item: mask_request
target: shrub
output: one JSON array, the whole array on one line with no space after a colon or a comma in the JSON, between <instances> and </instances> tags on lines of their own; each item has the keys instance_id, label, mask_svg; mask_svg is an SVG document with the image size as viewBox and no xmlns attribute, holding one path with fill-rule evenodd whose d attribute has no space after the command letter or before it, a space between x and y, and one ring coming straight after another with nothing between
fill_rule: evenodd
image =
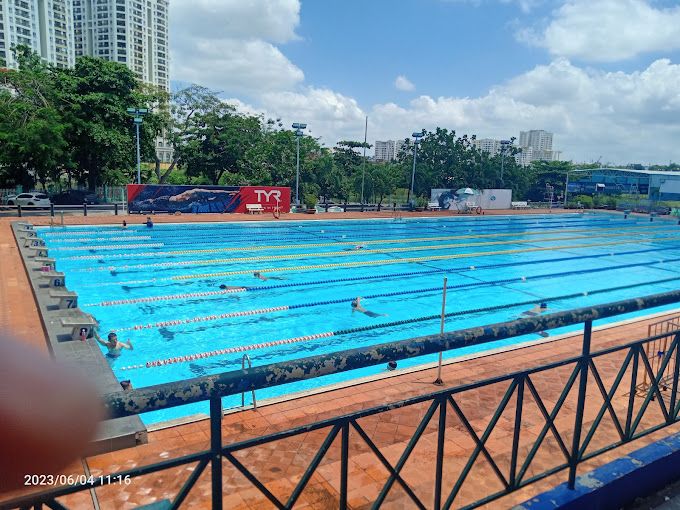
<instances>
[{"instance_id":1,"label":"shrub","mask_svg":"<svg viewBox=\"0 0 680 510\"><path fill-rule=\"evenodd\" d=\"M577 203L580 202L583 207L588 209L592 209L594 205L594 201L592 197L588 195L578 195L573 198L573 201Z\"/></svg>"}]
</instances>

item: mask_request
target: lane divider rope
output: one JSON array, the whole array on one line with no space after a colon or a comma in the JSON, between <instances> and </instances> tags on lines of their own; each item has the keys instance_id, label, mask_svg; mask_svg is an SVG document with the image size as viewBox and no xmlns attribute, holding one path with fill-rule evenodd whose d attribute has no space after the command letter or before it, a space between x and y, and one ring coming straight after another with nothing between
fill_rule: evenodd
<instances>
[{"instance_id":1,"label":"lane divider rope","mask_svg":"<svg viewBox=\"0 0 680 510\"><path fill-rule=\"evenodd\" d=\"M357 281L375 280L395 278L402 278L406 276L419 276L444 273L460 272L470 270L470 266L460 266L456 267L418 271L382 274L319 280L308 282L295 282L279 284L275 284L253 287L235 287L231 289L216 291L208 291L169 295L151 296L93 303L82 305L87 307L106 306L111 306L171 300L181 300L196 297L205 297L242 292L263 291L302 286L321 285ZM541 259L529 261L513 262L497 264L489 264L476 266L476 270L491 269L548 263L552 263L608 257L613 255L612 253L579 256ZM633 250L615 253L618 256L672 250L677 250L678 246L671 246L638 250ZM672 262L680 259L663 260L636 264L632 264L631 267L642 265ZM626 266L616 266L622 268Z\"/></svg>"},{"instance_id":2,"label":"lane divider rope","mask_svg":"<svg viewBox=\"0 0 680 510\"><path fill-rule=\"evenodd\" d=\"M212 351L155 360L140 364L122 367L121 370L129 370L141 368L148 368L164 366L227 354L236 353L301 342L349 334L369 331L440 319L442 314L425 316L378 324L318 333L285 339L242 346L225 348ZM507 304L446 313L444 317L450 317L480 313L531 305L546 301L552 302L584 296L594 295L639 287L671 282L680 280L680 276L653 281L613 287L605 289L597 289L593 291L586 291L545 298L535 299Z\"/></svg>"},{"instance_id":3,"label":"lane divider rope","mask_svg":"<svg viewBox=\"0 0 680 510\"><path fill-rule=\"evenodd\" d=\"M107 255L108 258L139 258L165 256L187 255L209 253L290 249L300 249L362 244L362 245L383 243L388 244L394 244L462 239L505 237L548 234L543 231L522 231L524 232L508 233L445 236L368 240L359 242L355 241L342 241L330 243L309 243L290 245L272 245L205 249L177 250L158 252L145 252L133 254L128 253ZM563 234L609 231L613 230L622 231L621 227L609 227L605 228L564 230ZM103 258L99 255L66 256L65 260L93 260ZM650 228L644 225L637 225L624 228L626 230ZM120 266L122 267L138 267L134 266Z\"/></svg>"},{"instance_id":4,"label":"lane divider rope","mask_svg":"<svg viewBox=\"0 0 680 510\"><path fill-rule=\"evenodd\" d=\"M551 250L574 249L627 244L640 242L636 239L628 241L613 241L601 243L593 243L516 249L445 255L433 255L422 257L414 257L399 259L384 259L364 261L334 263L315 265L308 265L284 267L274 267L262 269L254 269L262 273L300 271L305 271L343 267L355 267L379 265L390 265L406 263L480 257L544 251ZM178 275L169 277L168 280L180 281L191 279L202 279L254 273L252 268L244 270L239 270L209 273ZM647 242L660 242L678 240L680 237L649 238Z\"/></svg>"},{"instance_id":5,"label":"lane divider rope","mask_svg":"<svg viewBox=\"0 0 680 510\"><path fill-rule=\"evenodd\" d=\"M304 308L307 308L352 302L355 297L336 298L336 299L289 305L283 305L259 309L196 317L184 319L163 321L141 325L115 329L114 331L129 331L158 328L219 320L230 318L265 314ZM450 285L448 289L455 289L474 288L523 282L531 280L546 279L595 273L644 266L680 261L680 258L663 261L656 261L582 270L577 270L560 273L552 273L543 275L525 276L485 282L481 281ZM370 299L418 294L439 291L442 287L435 287L414 289L373 294L363 296L363 299Z\"/></svg>"},{"instance_id":6,"label":"lane divider rope","mask_svg":"<svg viewBox=\"0 0 680 510\"><path fill-rule=\"evenodd\" d=\"M230 264L230 263L304 259L311 258L342 257L360 256L367 254L378 254L423 251L440 250L445 250L453 248L471 248L484 246L517 245L544 242L554 242L585 239L591 239L592 235L567 236L555 234L550 237L534 239L527 239L496 241L489 241L466 243L458 243L388 248L322 252L246 257L239 257L215 259L206 259L125 265L119 266L93 267L73 270L73 272L120 271L131 269L166 268L181 267L201 265ZM623 233L614 233L599 235L598 238L611 238L629 236L629 232ZM649 230L657 232L668 230L664 228L654 228Z\"/></svg>"}]
</instances>

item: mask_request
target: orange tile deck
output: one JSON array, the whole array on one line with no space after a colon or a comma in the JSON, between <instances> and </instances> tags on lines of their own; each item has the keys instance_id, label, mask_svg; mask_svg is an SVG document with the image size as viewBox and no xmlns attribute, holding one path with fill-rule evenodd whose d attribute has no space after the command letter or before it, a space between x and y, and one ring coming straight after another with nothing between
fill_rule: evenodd
<instances>
[{"instance_id":1,"label":"orange tile deck","mask_svg":"<svg viewBox=\"0 0 680 510\"><path fill-rule=\"evenodd\" d=\"M222 423L223 443L228 444L432 391L435 370L426 370L380 380L226 415ZM326 428L235 454L276 496L285 501L328 432ZM9 227L9 219L0 219L0 299L0 326L11 330L23 341L45 345L37 313ZM207 420L150 433L148 445L84 459L93 476L115 472L208 448L209 424ZM447 388L577 355L580 348L579 336L573 337L444 366L443 377ZM100 509L126 509L174 496L194 467L186 466L132 480L131 485L113 485L95 490ZM390 463L395 464L427 408L425 403L361 419L359 423ZM349 488L348 501L352 509L369 508L389 474L353 430L350 434ZM340 482L340 450L337 438L294 508L323 509L337 508ZM401 474L428 508L432 503L437 413L430 423ZM444 471L444 498L475 445L449 407L447 419ZM274 507L226 461L224 465L224 508L249 510ZM500 384L465 393L457 401L480 436L508 385ZM456 506L479 498L501 487L489 465L481 456L461 490ZM513 397L486 445L495 459L502 459L501 471L507 476L515 410ZM593 350L647 336L647 320L595 332L593 338ZM527 391L522 421L520 459L525 457L532 439L537 437L545 421ZM531 378L550 413L570 371L570 367ZM565 470L490 504L488 508L506 508L567 480ZM679 430L678 424L600 456L580 468L580 473ZM549 434L527 473L527 477L554 464L561 454L555 439ZM210 472L207 468L185 502L187 508L210 508ZM598 359L596 363L608 391L623 358L619 353ZM573 425L575 402L573 389L555 423L561 433ZM385 503L385 508L414 508L404 491L395 484ZM591 424L603 401L595 385L590 384L585 421ZM89 492L62 499L71 508L94 508ZM605 445L615 431L611 420L604 419L601 430L593 438L593 445ZM625 377L612 402L619 415L626 404L629 378ZM155 217L153 221L194 221L192 215ZM108 223L125 217L90 216L86 223ZM661 413L652 406L641 424L651 423ZM331 217L367 217L360 213L335 214ZM66 472L82 473L77 463ZM83 223L83 217L67 219L69 223ZM569 449L572 435L565 433L564 441ZM143 218L126 216L129 222ZM202 221L216 220L200 215ZM37 224L49 221L32 219Z\"/></svg>"}]
</instances>

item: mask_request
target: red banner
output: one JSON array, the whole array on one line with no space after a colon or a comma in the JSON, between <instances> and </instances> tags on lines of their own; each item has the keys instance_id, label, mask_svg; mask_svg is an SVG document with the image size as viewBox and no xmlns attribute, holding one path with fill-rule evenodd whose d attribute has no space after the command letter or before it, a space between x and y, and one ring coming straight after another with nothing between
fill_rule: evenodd
<instances>
[{"instance_id":1,"label":"red banner","mask_svg":"<svg viewBox=\"0 0 680 510\"><path fill-rule=\"evenodd\" d=\"M253 186L236 187L201 185L190 186L172 185L139 185L131 184L127 186L128 198L128 211L133 212L141 212L158 211L192 213L248 213L248 205L260 205L265 212L273 212L277 206L281 213L290 212L290 204L291 192L289 187Z\"/></svg>"}]
</instances>

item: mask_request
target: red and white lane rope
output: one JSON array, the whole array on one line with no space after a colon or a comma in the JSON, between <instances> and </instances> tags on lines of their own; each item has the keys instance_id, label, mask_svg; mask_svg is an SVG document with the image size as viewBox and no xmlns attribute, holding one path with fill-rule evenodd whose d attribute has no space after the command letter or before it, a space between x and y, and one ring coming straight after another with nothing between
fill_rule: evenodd
<instances>
[{"instance_id":1,"label":"red and white lane rope","mask_svg":"<svg viewBox=\"0 0 680 510\"><path fill-rule=\"evenodd\" d=\"M319 333L286 339L249 345L226 348L205 352L151 361L141 364L121 367L121 370L129 370L158 367L179 363L192 361L227 354L237 353L282 345L302 342L334 336L334 332Z\"/></svg>"},{"instance_id":2,"label":"red and white lane rope","mask_svg":"<svg viewBox=\"0 0 680 510\"><path fill-rule=\"evenodd\" d=\"M188 299L196 297L203 297L235 293L246 292L246 287L235 287L229 289L217 291L209 291L188 293L172 295L166 295L147 297L126 299L107 301L85 305L86 306L114 306L126 304L130 304L151 302L180 299Z\"/></svg>"},{"instance_id":3,"label":"red and white lane rope","mask_svg":"<svg viewBox=\"0 0 680 510\"><path fill-rule=\"evenodd\" d=\"M283 306L271 307L259 309L234 312L189 318L164 321L142 325L137 325L125 328L116 329L115 331L130 331L157 328L202 322L218 320L228 318L256 315L288 310L288 304Z\"/></svg>"}]
</instances>

